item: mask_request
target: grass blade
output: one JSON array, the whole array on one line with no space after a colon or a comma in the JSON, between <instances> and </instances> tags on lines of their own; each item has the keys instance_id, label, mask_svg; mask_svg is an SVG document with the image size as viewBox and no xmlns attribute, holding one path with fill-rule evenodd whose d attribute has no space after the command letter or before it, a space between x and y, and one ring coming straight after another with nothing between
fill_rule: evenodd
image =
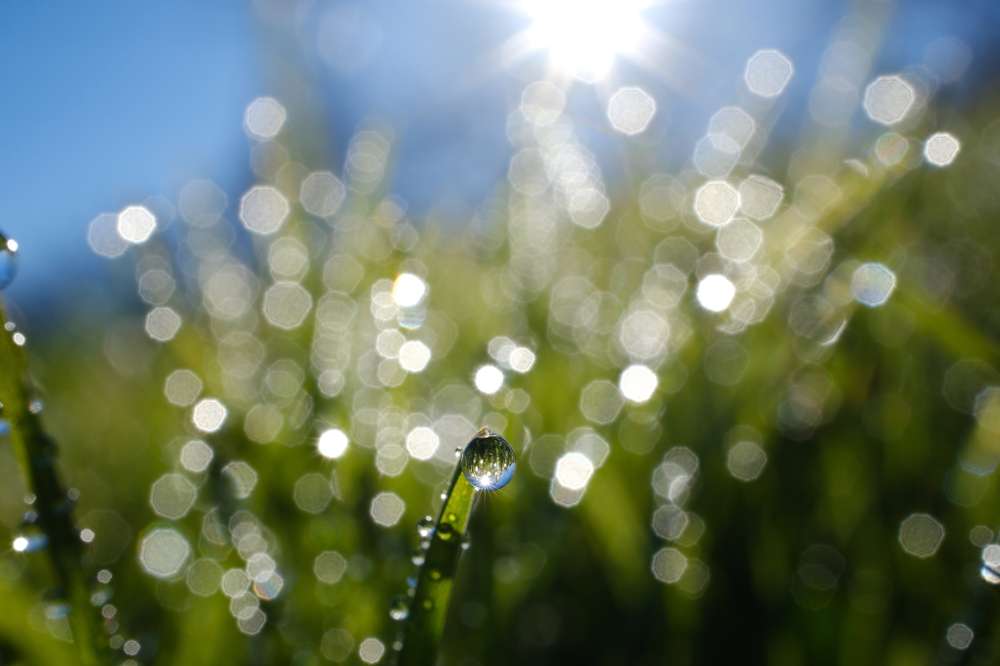
<instances>
[{"instance_id":1,"label":"grass blade","mask_svg":"<svg viewBox=\"0 0 1000 666\"><path fill-rule=\"evenodd\" d=\"M35 497L32 508L37 517L34 523L44 534L47 553L61 594L70 605L69 619L80 662L86 664L97 664L96 638L98 634L93 609L89 603L90 588L82 567L82 543L72 515L73 502L67 494L56 469L57 448L54 441L44 432L37 410L31 407L29 382L24 351L12 338L10 326L0 336L0 402L3 406L1 417L10 423L10 438L30 491ZM0 303L0 321L6 322L6 315Z\"/></svg>"},{"instance_id":2,"label":"grass blade","mask_svg":"<svg viewBox=\"0 0 1000 666\"><path fill-rule=\"evenodd\" d=\"M454 472L441 508L430 534L412 591L412 599L404 622L402 644L397 663L401 666L434 664L444 629L453 585L472 514L479 490L497 490L508 482L514 470L513 451L505 439L483 427L468 444ZM489 452L502 451L500 458L487 458L500 473L485 477L481 474L483 458L471 456L484 444L489 444Z\"/></svg>"}]
</instances>

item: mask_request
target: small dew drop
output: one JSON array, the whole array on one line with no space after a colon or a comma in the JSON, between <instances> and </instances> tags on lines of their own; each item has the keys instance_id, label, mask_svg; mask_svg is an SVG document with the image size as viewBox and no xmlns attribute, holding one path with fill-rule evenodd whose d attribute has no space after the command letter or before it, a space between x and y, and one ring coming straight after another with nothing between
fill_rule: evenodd
<instances>
[{"instance_id":1,"label":"small dew drop","mask_svg":"<svg viewBox=\"0 0 1000 666\"><path fill-rule=\"evenodd\" d=\"M434 519L429 514L420 519L417 524L417 530L418 534L421 538L425 538L431 535L434 525Z\"/></svg>"},{"instance_id":2,"label":"small dew drop","mask_svg":"<svg viewBox=\"0 0 1000 666\"><path fill-rule=\"evenodd\" d=\"M433 609L434 605L433 600L429 598L425 598L421 604L424 610L429 610Z\"/></svg>"},{"instance_id":3,"label":"small dew drop","mask_svg":"<svg viewBox=\"0 0 1000 666\"><path fill-rule=\"evenodd\" d=\"M1 232L0 233L0 291L10 285L16 275L17 269L17 261L18 243Z\"/></svg>"},{"instance_id":4,"label":"small dew drop","mask_svg":"<svg viewBox=\"0 0 1000 666\"><path fill-rule=\"evenodd\" d=\"M409 616L409 605L404 597L397 596L393 601L390 607L389 614L391 619L395 621L403 621Z\"/></svg>"},{"instance_id":5,"label":"small dew drop","mask_svg":"<svg viewBox=\"0 0 1000 666\"><path fill-rule=\"evenodd\" d=\"M428 575L431 580L436 581L440 580L442 578L442 574L440 570L436 569L431 569L428 571Z\"/></svg>"},{"instance_id":6,"label":"small dew drop","mask_svg":"<svg viewBox=\"0 0 1000 666\"><path fill-rule=\"evenodd\" d=\"M417 551L412 555L411 560L414 565L419 567L423 565L426 559L424 553L421 551Z\"/></svg>"},{"instance_id":7,"label":"small dew drop","mask_svg":"<svg viewBox=\"0 0 1000 666\"><path fill-rule=\"evenodd\" d=\"M462 455L461 464L464 476L477 491L495 491L504 487L511 479L516 468L513 447L502 437L484 427L467 446Z\"/></svg>"},{"instance_id":8,"label":"small dew drop","mask_svg":"<svg viewBox=\"0 0 1000 666\"><path fill-rule=\"evenodd\" d=\"M449 523L442 523L438 528L436 532L439 539L443 541L450 541L454 535L454 527Z\"/></svg>"},{"instance_id":9,"label":"small dew drop","mask_svg":"<svg viewBox=\"0 0 1000 666\"><path fill-rule=\"evenodd\" d=\"M12 548L15 552L22 553L27 553L36 552L42 550L47 546L48 540L46 535L40 531L36 532L32 531L19 534L12 541Z\"/></svg>"}]
</instances>

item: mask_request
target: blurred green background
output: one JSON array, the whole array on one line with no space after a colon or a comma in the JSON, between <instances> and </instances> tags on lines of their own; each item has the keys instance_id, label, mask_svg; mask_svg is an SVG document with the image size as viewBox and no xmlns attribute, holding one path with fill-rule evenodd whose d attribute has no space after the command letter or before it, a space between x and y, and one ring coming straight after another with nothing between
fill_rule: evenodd
<instances>
[{"instance_id":1,"label":"blurred green background","mask_svg":"<svg viewBox=\"0 0 1000 666\"><path fill-rule=\"evenodd\" d=\"M661 9L596 2L571 8L544 2L517 8L527 27L490 52L515 82L485 78L479 86L509 90L495 129L508 147L484 161L501 163L468 206L426 190L427 206L397 193L426 184L405 170L434 132L411 140L408 126L366 119L342 137L326 123L331 105L295 46L309 9L254 4L260 60L274 83L242 101L244 146L220 157L250 171L231 185L188 173L177 190L149 192L89 221L74 242L93 255L81 269L52 260L30 270L65 274L59 289L14 292L0 370L0 526L0 663L77 663L68 616L91 614L100 663L215 664L390 663L398 629L388 612L416 570L417 520L437 511L460 447L484 424L505 435L517 451L517 471L508 487L479 499L452 600L440 661L447 664L991 664L1000 659L996 467L1000 457L1000 360L996 222L1000 217L1000 105L990 91L995 53L951 35L941 59L880 68L879 52L902 28L923 36L912 10L856 7L807 41L822 41L818 66L756 33L734 66L707 46L676 48L710 63L690 90L621 73L665 69L663 43L685 41L656 20ZM84 546L75 566L89 594L81 605L56 584L49 557L66 547L42 534L31 514L68 499ZM17 454L34 446L24 426L30 409L57 443L65 496L28 486ZM712 87L707 72L725 72L729 96L708 112L674 101ZM0 273L33 261L29 242L16 252L0 253ZM682 157L666 121L676 109L678 128L693 126ZM598 76L574 67L604 53L611 68ZM465 162L444 158L443 179L464 179ZM442 102L437 113L447 122L476 110ZM20 347L26 349L31 389L18 388ZM498 57L531 44L527 66ZM635 20L634 42L610 40ZM988 31L995 13L981 6L979 30Z\"/></svg>"}]
</instances>

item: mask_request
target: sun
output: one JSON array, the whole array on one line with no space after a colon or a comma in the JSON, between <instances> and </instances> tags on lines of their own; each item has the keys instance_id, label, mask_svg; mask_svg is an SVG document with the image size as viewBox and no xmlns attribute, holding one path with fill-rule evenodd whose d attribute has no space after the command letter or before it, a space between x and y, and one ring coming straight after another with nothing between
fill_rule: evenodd
<instances>
[{"instance_id":1,"label":"sun","mask_svg":"<svg viewBox=\"0 0 1000 666\"><path fill-rule=\"evenodd\" d=\"M634 55L641 45L644 30L641 14L649 3L642 0L522 0L520 5L533 21L524 35L529 50L544 50L548 52L551 66L559 72L588 83L595 83L607 77L617 57Z\"/></svg>"}]
</instances>

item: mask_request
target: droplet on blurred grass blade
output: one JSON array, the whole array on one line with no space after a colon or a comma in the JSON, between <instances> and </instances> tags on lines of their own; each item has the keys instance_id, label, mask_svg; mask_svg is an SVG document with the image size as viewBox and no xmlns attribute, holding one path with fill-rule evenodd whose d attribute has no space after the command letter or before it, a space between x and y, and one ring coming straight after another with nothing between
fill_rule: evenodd
<instances>
[{"instance_id":1,"label":"droplet on blurred grass blade","mask_svg":"<svg viewBox=\"0 0 1000 666\"><path fill-rule=\"evenodd\" d=\"M409 616L409 606L406 599L401 596L397 596L392 603L389 610L390 619L397 621L403 621Z\"/></svg>"},{"instance_id":2,"label":"droplet on blurred grass blade","mask_svg":"<svg viewBox=\"0 0 1000 666\"><path fill-rule=\"evenodd\" d=\"M16 275L17 267L17 254L19 247L17 241L0 232L0 289L6 288L13 280Z\"/></svg>"},{"instance_id":3,"label":"droplet on blurred grass blade","mask_svg":"<svg viewBox=\"0 0 1000 666\"><path fill-rule=\"evenodd\" d=\"M428 515L420 519L417 524L417 529L418 535L422 538L426 538L433 532L434 526L434 520L432 516Z\"/></svg>"},{"instance_id":4,"label":"droplet on blurred grass blade","mask_svg":"<svg viewBox=\"0 0 1000 666\"><path fill-rule=\"evenodd\" d=\"M48 542L47 536L40 530L36 528L32 528L22 532L13 538L11 545L12 549L18 553L27 553L36 552L42 550L47 546Z\"/></svg>"},{"instance_id":5,"label":"droplet on blurred grass blade","mask_svg":"<svg viewBox=\"0 0 1000 666\"><path fill-rule=\"evenodd\" d=\"M514 451L510 444L501 436L483 427L466 447L462 455L461 462L462 471L465 477L474 488L481 491L495 491L501 489L511 480L516 468Z\"/></svg>"}]
</instances>

